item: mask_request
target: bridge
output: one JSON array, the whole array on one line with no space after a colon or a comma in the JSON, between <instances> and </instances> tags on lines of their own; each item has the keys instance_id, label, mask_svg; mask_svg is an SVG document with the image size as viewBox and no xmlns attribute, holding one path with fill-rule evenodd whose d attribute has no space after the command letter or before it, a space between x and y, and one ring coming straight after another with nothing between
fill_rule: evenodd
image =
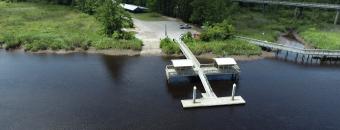
<instances>
[{"instance_id":1,"label":"bridge","mask_svg":"<svg viewBox=\"0 0 340 130\"><path fill-rule=\"evenodd\" d=\"M249 3L259 4L266 5L279 5L286 6L297 7L295 15L296 13L297 15L297 9L299 9L301 14L302 10L302 8L318 8L323 9L336 10L337 12L335 17L334 24L337 24L339 18L340 12L340 5L338 4L334 4L320 3L302 2L294 2L282 1L264 0L233 0L234 2Z\"/></svg>"},{"instance_id":2,"label":"bridge","mask_svg":"<svg viewBox=\"0 0 340 130\"><path fill-rule=\"evenodd\" d=\"M308 56L308 58L311 57L330 58L336 58L340 57L340 50L336 50L318 49L306 49L293 47L282 44L265 41L260 40L246 37L240 36L236 36L236 38L237 38L248 41L249 43L257 45L263 47L268 48L272 50L277 50L277 52L282 51L286 51L287 53L286 57L287 56L289 52L294 53L296 53L298 58L298 55L302 55L303 57Z\"/></svg>"},{"instance_id":3,"label":"bridge","mask_svg":"<svg viewBox=\"0 0 340 130\"><path fill-rule=\"evenodd\" d=\"M240 70L234 59L230 58L214 58L215 62L214 64L201 64L190 50L183 42L179 40L178 44L180 48L186 59L178 59L172 60L173 65L168 65L165 70L168 81L170 81L171 78L181 76L198 76L201 81L205 91L205 93L202 93L202 98L196 99L196 90L194 87L193 95L193 99L181 100L183 108L202 107L211 106L230 105L243 104L245 103L244 99L240 96L234 96L235 90L236 85L233 86L232 96L228 97L217 97L212 88L207 78L207 75L215 75L228 74L232 75L233 79L238 80Z\"/></svg>"}]
</instances>

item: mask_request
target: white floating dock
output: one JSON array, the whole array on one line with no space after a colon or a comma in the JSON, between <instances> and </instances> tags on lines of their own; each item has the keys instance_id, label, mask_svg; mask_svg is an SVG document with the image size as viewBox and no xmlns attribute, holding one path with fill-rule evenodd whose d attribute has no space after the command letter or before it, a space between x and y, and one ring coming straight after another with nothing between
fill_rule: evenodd
<instances>
[{"instance_id":1,"label":"white floating dock","mask_svg":"<svg viewBox=\"0 0 340 130\"><path fill-rule=\"evenodd\" d=\"M229 105L233 105L244 104L246 103L244 99L240 96L235 96L233 101L231 95L230 97L226 97L210 98L204 98L196 99L194 104L193 99L181 100L183 108L188 108L203 107L216 106Z\"/></svg>"},{"instance_id":2,"label":"white floating dock","mask_svg":"<svg viewBox=\"0 0 340 130\"><path fill-rule=\"evenodd\" d=\"M166 69L167 79L169 80L172 75L181 75L185 76L194 75L198 75L202 83L205 93L201 93L203 97L199 99L196 99L196 93L197 88L195 86L193 89L193 98L186 100L181 100L183 108L207 107L211 106L234 105L241 104L245 104L245 100L240 96L235 96L236 84L233 84L232 96L228 97L217 97L213 91L207 77L206 76L208 72L202 68L207 68L207 65L200 64L199 62L186 45L182 41L178 42L178 43L181 50L187 59L182 59L172 60L173 66L171 67L167 66ZM236 62L233 58L215 58L216 64L208 67L213 67L218 71L215 73L223 73L229 71L233 76L239 74L239 68Z\"/></svg>"}]
</instances>

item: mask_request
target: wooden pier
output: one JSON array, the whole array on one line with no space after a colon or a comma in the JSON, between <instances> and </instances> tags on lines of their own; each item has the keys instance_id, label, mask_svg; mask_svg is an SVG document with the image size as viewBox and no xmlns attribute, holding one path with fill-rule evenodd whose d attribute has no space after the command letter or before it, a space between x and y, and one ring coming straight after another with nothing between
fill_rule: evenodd
<instances>
[{"instance_id":1,"label":"wooden pier","mask_svg":"<svg viewBox=\"0 0 340 130\"><path fill-rule=\"evenodd\" d=\"M178 44L179 44L181 50L187 59L178 59L172 60L172 65L168 65L165 69L168 82L171 78L181 76L198 76L202 83L206 93L202 93L202 98L196 100L196 90L194 87L193 94L193 99L181 100L183 108L203 107L210 106L231 105L240 104L244 104L245 102L241 96L235 96L235 90L236 86L234 83L232 96L228 97L217 97L213 91L207 78L207 75L219 75L223 74L228 75L232 75L234 80L238 80L239 78L240 69L236 62L233 58L214 58L215 63L211 64L201 64L192 53L188 47L181 41L179 40Z\"/></svg>"},{"instance_id":2,"label":"wooden pier","mask_svg":"<svg viewBox=\"0 0 340 130\"><path fill-rule=\"evenodd\" d=\"M340 50L335 50L317 49L305 49L293 47L282 44L264 41L256 39L240 36L236 36L236 38L237 38L248 41L249 43L257 45L261 47L266 48L270 50L276 50L276 54L277 54L282 51L284 51L286 52L285 57L286 59L288 55L288 53L295 53L296 55L295 59L298 60L296 59L300 56L303 61L306 60L312 60L312 58L323 60L321 59L331 59L329 60L336 59L340 59Z\"/></svg>"}]
</instances>

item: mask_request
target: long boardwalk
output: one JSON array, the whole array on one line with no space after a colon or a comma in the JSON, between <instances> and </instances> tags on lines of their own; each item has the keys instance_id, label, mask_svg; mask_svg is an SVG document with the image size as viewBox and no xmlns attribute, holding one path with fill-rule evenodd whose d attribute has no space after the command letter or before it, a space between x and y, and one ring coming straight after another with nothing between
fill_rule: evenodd
<instances>
[{"instance_id":1,"label":"long boardwalk","mask_svg":"<svg viewBox=\"0 0 340 130\"><path fill-rule=\"evenodd\" d=\"M282 1L264 0L233 0L234 2L251 3L267 5L275 5L290 6L295 7L300 9L300 12L302 12L302 8L316 8L327 9L336 10L337 12L335 17L334 24L338 24L337 23L340 13L340 5L338 4L334 4L320 3L302 2L294 2Z\"/></svg>"},{"instance_id":2,"label":"long boardwalk","mask_svg":"<svg viewBox=\"0 0 340 130\"><path fill-rule=\"evenodd\" d=\"M304 49L292 47L277 43L269 42L251 38L240 36L236 36L237 38L248 41L248 42L262 47L269 48L273 50L279 50L276 52L283 51L295 53L298 55L300 54L304 56L303 57L307 56L325 58L336 58L340 57L340 50L334 50L316 49Z\"/></svg>"}]
</instances>

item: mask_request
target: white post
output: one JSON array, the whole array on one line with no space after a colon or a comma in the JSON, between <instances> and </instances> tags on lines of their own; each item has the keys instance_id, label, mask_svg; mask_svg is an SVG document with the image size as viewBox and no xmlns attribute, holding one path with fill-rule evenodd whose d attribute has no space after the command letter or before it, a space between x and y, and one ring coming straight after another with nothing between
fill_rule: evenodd
<instances>
[{"instance_id":1,"label":"white post","mask_svg":"<svg viewBox=\"0 0 340 130\"><path fill-rule=\"evenodd\" d=\"M234 82L232 92L232 100L234 100L235 93L236 85Z\"/></svg>"},{"instance_id":2,"label":"white post","mask_svg":"<svg viewBox=\"0 0 340 130\"><path fill-rule=\"evenodd\" d=\"M337 25L338 20L340 12L340 10L337 10L337 15L336 13L334 24Z\"/></svg>"},{"instance_id":3,"label":"white post","mask_svg":"<svg viewBox=\"0 0 340 130\"><path fill-rule=\"evenodd\" d=\"M165 37L168 37L167 32L167 25L165 23Z\"/></svg>"},{"instance_id":4,"label":"white post","mask_svg":"<svg viewBox=\"0 0 340 130\"><path fill-rule=\"evenodd\" d=\"M193 103L196 103L196 91L197 89L195 85L193 88Z\"/></svg>"}]
</instances>

